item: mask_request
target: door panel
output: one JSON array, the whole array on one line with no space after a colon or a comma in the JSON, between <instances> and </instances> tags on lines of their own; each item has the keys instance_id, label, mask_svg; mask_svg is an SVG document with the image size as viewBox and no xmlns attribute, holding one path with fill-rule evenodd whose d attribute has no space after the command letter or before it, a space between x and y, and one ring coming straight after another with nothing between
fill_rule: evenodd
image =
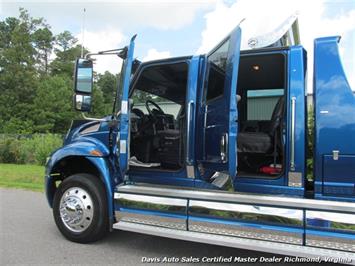
<instances>
[{"instance_id":1,"label":"door panel","mask_svg":"<svg viewBox=\"0 0 355 266\"><path fill-rule=\"evenodd\" d=\"M202 161L204 168L216 171L223 171L229 173L230 176L235 177L237 164L236 151L237 120L236 97L236 91L239 61L241 30L238 26L232 33L207 55L207 64L205 81L204 126L204 141L203 145L204 155Z\"/></svg>"},{"instance_id":2,"label":"door panel","mask_svg":"<svg viewBox=\"0 0 355 266\"><path fill-rule=\"evenodd\" d=\"M191 60L189 66L188 80L186 100L186 129L187 127L186 134L186 167L187 176L190 178L195 178L195 167L194 169L195 161L195 150L196 140L195 136L196 130L196 100L197 94L198 74L200 62L200 56L194 56Z\"/></svg>"}]
</instances>

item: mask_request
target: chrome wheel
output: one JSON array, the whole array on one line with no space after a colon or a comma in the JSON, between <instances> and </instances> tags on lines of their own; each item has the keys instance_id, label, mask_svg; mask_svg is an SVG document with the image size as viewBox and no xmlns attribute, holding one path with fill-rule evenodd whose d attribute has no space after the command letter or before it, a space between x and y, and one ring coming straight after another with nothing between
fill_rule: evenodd
<instances>
[{"instance_id":1,"label":"chrome wheel","mask_svg":"<svg viewBox=\"0 0 355 266\"><path fill-rule=\"evenodd\" d=\"M70 231L78 233L85 231L89 227L92 222L94 212L94 208L93 201L91 197L88 192L81 188L77 187L71 187L65 191L60 200L59 211L61 219L63 223Z\"/></svg>"}]
</instances>

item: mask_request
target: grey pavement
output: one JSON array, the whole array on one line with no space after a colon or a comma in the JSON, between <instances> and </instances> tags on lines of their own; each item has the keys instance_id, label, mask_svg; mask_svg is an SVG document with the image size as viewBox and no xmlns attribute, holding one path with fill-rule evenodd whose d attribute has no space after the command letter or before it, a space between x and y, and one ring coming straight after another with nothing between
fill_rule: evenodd
<instances>
[{"instance_id":1,"label":"grey pavement","mask_svg":"<svg viewBox=\"0 0 355 266\"><path fill-rule=\"evenodd\" d=\"M244 258L265 256L269 258L282 256L264 253L190 242L120 231L114 231L101 241L89 244L78 244L66 240L57 229L53 219L51 210L48 206L44 194L42 193L21 190L0 188L0 265L22 264L29 265L67 264L98 265L140 265L145 258L164 260L164 257L181 259L191 257L201 259L205 257L234 257L239 256ZM239 266L246 263L238 263ZM268 265L268 262L261 265ZM188 263L179 265L188 265ZM193 263L196 265L201 263Z\"/></svg>"}]
</instances>

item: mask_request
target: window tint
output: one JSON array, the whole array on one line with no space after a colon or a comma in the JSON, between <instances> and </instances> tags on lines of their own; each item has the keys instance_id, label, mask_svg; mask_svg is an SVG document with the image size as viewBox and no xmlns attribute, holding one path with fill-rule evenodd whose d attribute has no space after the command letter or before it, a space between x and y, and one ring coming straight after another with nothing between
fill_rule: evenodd
<instances>
[{"instance_id":1,"label":"window tint","mask_svg":"<svg viewBox=\"0 0 355 266\"><path fill-rule=\"evenodd\" d=\"M224 91L224 85L227 60L229 44L229 40L226 40L218 49L208 56L208 61L209 69L207 82L207 89L206 100L208 101L212 99L216 98L222 95Z\"/></svg>"},{"instance_id":2,"label":"window tint","mask_svg":"<svg viewBox=\"0 0 355 266\"><path fill-rule=\"evenodd\" d=\"M271 120L272 114L278 101L280 97L284 95L284 89L261 89L257 90L247 90L247 120Z\"/></svg>"}]
</instances>

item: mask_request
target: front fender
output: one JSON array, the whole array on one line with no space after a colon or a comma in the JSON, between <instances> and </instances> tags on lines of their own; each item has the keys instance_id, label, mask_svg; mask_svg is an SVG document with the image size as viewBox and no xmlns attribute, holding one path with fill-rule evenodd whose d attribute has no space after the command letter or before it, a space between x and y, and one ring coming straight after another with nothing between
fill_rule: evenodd
<instances>
[{"instance_id":1,"label":"front fender","mask_svg":"<svg viewBox=\"0 0 355 266\"><path fill-rule=\"evenodd\" d=\"M114 183L113 179L111 177L110 169L108 160L104 158L96 157L87 157L88 160L92 163L93 163L100 173L102 182L104 183L104 185L106 192L108 207L109 217L111 222L113 221L114 217L113 199Z\"/></svg>"},{"instance_id":2,"label":"front fender","mask_svg":"<svg viewBox=\"0 0 355 266\"><path fill-rule=\"evenodd\" d=\"M105 157L109 155L109 151L107 147L103 143L96 139L88 137L80 137L76 141L64 146L56 151L52 154L50 159L47 163L46 168L46 175L48 170L52 169L55 164L62 159L69 156L85 156L93 157L91 156L97 157L97 156L101 157Z\"/></svg>"},{"instance_id":3,"label":"front fender","mask_svg":"<svg viewBox=\"0 0 355 266\"><path fill-rule=\"evenodd\" d=\"M108 208L110 216L110 220L114 219L113 218L113 192L114 184L112 179L111 181L110 167L108 158L109 154L109 151L106 146L96 139L91 138L87 137L83 137L74 142L64 146L53 153L50 158L46 165L45 174L45 186L46 196L49 204L52 208L53 196L55 192L55 177L51 176L54 167L61 161L66 158L71 157L81 157L87 159L98 171L105 188L108 204Z\"/></svg>"}]
</instances>

